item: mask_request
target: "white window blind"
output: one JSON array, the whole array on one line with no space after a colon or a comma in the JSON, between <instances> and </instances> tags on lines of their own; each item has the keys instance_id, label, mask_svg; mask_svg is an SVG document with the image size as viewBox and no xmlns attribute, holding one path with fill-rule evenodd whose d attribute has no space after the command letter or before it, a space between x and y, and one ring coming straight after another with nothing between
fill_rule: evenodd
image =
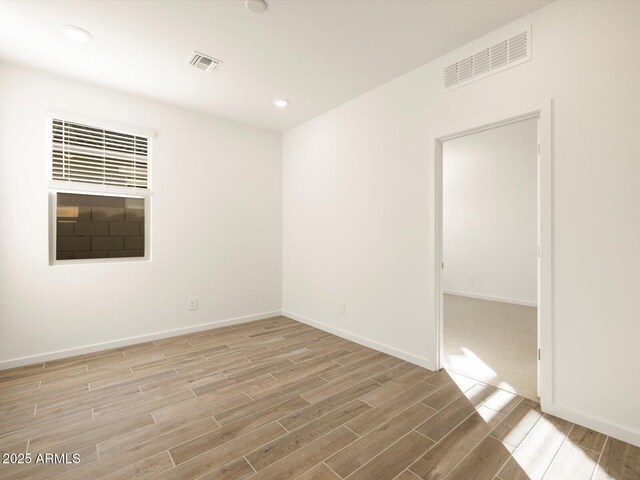
<instances>
[{"instance_id":1,"label":"white window blind","mask_svg":"<svg viewBox=\"0 0 640 480\"><path fill-rule=\"evenodd\" d=\"M52 180L130 187L146 189L148 185L148 148L149 138L62 120L54 119L52 125L53 150L52 155Z\"/></svg>"}]
</instances>

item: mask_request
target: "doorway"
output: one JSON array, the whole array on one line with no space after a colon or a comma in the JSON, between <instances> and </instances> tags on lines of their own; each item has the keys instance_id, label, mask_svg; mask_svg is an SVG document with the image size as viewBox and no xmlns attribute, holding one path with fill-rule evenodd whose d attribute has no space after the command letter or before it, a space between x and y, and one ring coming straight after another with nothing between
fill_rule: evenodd
<instances>
[{"instance_id":1,"label":"doorway","mask_svg":"<svg viewBox=\"0 0 640 480\"><path fill-rule=\"evenodd\" d=\"M442 220L443 364L448 370L537 401L537 293L538 117L527 118L442 141Z\"/></svg>"},{"instance_id":2,"label":"doorway","mask_svg":"<svg viewBox=\"0 0 640 480\"><path fill-rule=\"evenodd\" d=\"M458 119L446 127L429 135L429 143L435 147L430 156L428 167L430 182L430 210L429 237L434 247L431 251L430 263L433 267L429 275L429 296L433 321L430 326L434 354L432 368L437 371L444 368L444 317L443 268L442 204L443 200L443 146L445 141L528 119L538 119L537 172L537 324L537 392L542 410L546 412L554 410L553 395L553 319L552 296L552 114L553 101L549 100L531 105L520 105L504 110L500 113L487 115L462 121Z\"/></svg>"}]
</instances>

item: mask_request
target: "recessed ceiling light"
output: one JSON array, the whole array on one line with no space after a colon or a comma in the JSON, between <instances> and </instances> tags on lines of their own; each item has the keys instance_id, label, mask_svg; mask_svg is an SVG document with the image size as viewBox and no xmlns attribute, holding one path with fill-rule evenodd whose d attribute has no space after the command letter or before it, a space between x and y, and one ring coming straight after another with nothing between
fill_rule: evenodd
<instances>
[{"instance_id":1,"label":"recessed ceiling light","mask_svg":"<svg viewBox=\"0 0 640 480\"><path fill-rule=\"evenodd\" d=\"M278 108L284 108L288 105L288 101L284 99L276 99L275 98L274 103Z\"/></svg>"},{"instance_id":2,"label":"recessed ceiling light","mask_svg":"<svg viewBox=\"0 0 640 480\"><path fill-rule=\"evenodd\" d=\"M245 7L250 11L254 13L262 13L266 11L268 7L268 5L265 0L245 0Z\"/></svg>"},{"instance_id":3,"label":"recessed ceiling light","mask_svg":"<svg viewBox=\"0 0 640 480\"><path fill-rule=\"evenodd\" d=\"M66 35L71 39L77 42L81 43L85 43L91 40L93 37L89 32L79 27L71 25L65 25L64 28Z\"/></svg>"}]
</instances>

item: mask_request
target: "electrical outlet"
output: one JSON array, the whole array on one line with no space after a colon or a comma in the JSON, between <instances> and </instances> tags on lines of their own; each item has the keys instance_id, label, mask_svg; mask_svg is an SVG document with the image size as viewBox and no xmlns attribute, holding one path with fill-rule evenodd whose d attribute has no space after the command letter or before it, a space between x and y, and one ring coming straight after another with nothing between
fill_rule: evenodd
<instances>
[{"instance_id":1,"label":"electrical outlet","mask_svg":"<svg viewBox=\"0 0 640 480\"><path fill-rule=\"evenodd\" d=\"M344 315L346 311L346 306L345 301L341 301L339 305L339 311L341 315Z\"/></svg>"},{"instance_id":2,"label":"electrical outlet","mask_svg":"<svg viewBox=\"0 0 640 480\"><path fill-rule=\"evenodd\" d=\"M198 307L198 301L197 297L189 297L188 300L188 310L190 310L192 311L197 309Z\"/></svg>"},{"instance_id":3,"label":"electrical outlet","mask_svg":"<svg viewBox=\"0 0 640 480\"><path fill-rule=\"evenodd\" d=\"M470 275L469 274L467 281L468 284L473 284L474 282L474 276Z\"/></svg>"}]
</instances>

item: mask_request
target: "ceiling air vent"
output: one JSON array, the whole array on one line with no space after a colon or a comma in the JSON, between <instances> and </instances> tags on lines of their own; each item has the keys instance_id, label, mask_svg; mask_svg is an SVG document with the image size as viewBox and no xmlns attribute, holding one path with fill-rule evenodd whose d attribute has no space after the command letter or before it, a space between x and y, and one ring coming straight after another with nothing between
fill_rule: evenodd
<instances>
[{"instance_id":1,"label":"ceiling air vent","mask_svg":"<svg viewBox=\"0 0 640 480\"><path fill-rule=\"evenodd\" d=\"M189 64L194 67L207 72L210 72L217 69L223 62L214 58L198 52L194 51L191 55L188 61Z\"/></svg>"},{"instance_id":2,"label":"ceiling air vent","mask_svg":"<svg viewBox=\"0 0 640 480\"><path fill-rule=\"evenodd\" d=\"M474 54L464 58L444 68L444 89L451 89L468 83L527 61L531 59L531 40L530 27L511 37L486 48Z\"/></svg>"}]
</instances>

